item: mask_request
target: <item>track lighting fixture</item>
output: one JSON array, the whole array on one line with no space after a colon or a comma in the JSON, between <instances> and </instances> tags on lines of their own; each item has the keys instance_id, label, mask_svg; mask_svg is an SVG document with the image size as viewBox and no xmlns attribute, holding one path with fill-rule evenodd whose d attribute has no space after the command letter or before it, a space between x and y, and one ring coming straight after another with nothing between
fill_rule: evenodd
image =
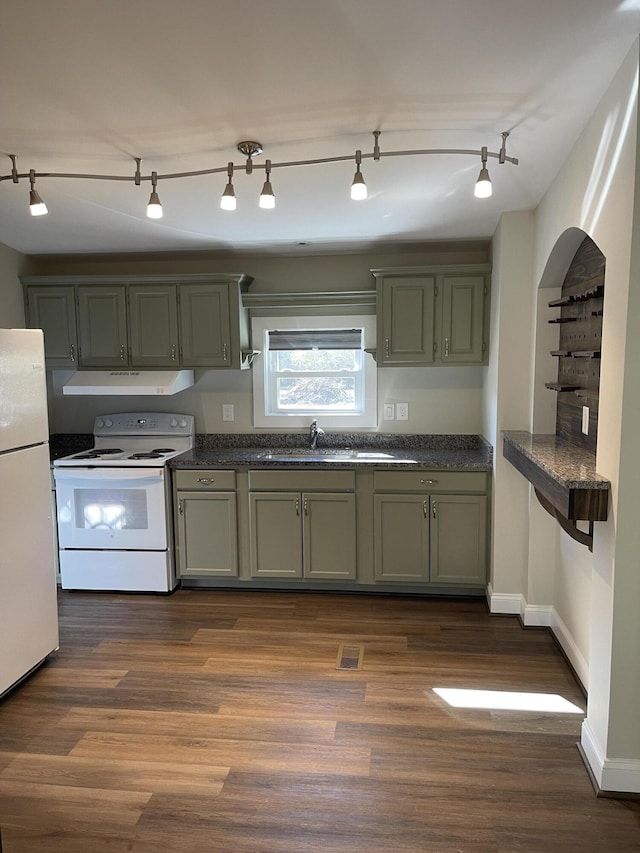
<instances>
[{"instance_id":1,"label":"track lighting fixture","mask_svg":"<svg viewBox=\"0 0 640 853\"><path fill-rule=\"evenodd\" d=\"M502 142L499 152L490 152L486 146L480 150L468 149L419 149L382 152L379 143L380 130L373 131L374 144L372 153L363 153L359 148L355 153L356 170L351 185L351 198L356 200L367 199L367 188L361 169L362 159L371 159L377 162L387 157L403 157L419 155L460 155L481 157L481 169L473 191L477 198L486 198L492 195L492 185L487 166L488 158L496 158L499 164L510 163L518 166L518 159L506 155L506 142L509 132L502 132ZM158 173L154 171L148 176L142 176L140 170L141 158L135 158L136 170L133 177L99 174L37 172L33 170L19 174L16 164L16 155L8 155L12 163L11 173L0 176L0 182L9 180L17 184L22 177L30 180L30 210L33 216L47 213L46 206L35 189L35 180L45 178L122 181L133 181L137 187L144 181L151 181L152 190L147 208L147 217L158 219L164 214L157 192ZM247 175L251 175L254 169L265 169L265 179L259 199L259 207L268 209L275 207L275 198L271 182L271 169L295 166L308 166L351 161L353 155L339 156L273 163L267 159L264 165L254 164L253 158L263 152L263 145L254 141L242 141L237 144L237 150L246 157L245 170ZM236 200L233 182L234 163L229 162L227 166L195 171L175 172L159 176L163 180L199 177L227 172L228 180L219 205L226 210L236 210Z\"/></svg>"},{"instance_id":2,"label":"track lighting fixture","mask_svg":"<svg viewBox=\"0 0 640 853\"><path fill-rule=\"evenodd\" d=\"M39 194L35 189L35 171L31 169L29 175L30 185L29 202L31 216L38 216L47 214L48 210L46 205L43 201Z\"/></svg>"},{"instance_id":3,"label":"track lighting fixture","mask_svg":"<svg viewBox=\"0 0 640 853\"><path fill-rule=\"evenodd\" d=\"M489 198L492 194L492 185L488 170L486 166L488 153L486 147L482 147L481 152L482 165L474 190L474 194L476 198Z\"/></svg>"},{"instance_id":4,"label":"track lighting fixture","mask_svg":"<svg viewBox=\"0 0 640 853\"><path fill-rule=\"evenodd\" d=\"M270 180L271 166L271 160L266 160L265 166L266 178L259 199L259 206L264 209L273 209L275 206L275 198Z\"/></svg>"},{"instance_id":5,"label":"track lighting fixture","mask_svg":"<svg viewBox=\"0 0 640 853\"><path fill-rule=\"evenodd\" d=\"M147 207L147 218L160 219L163 215L163 210L157 191L157 174L154 170L151 174L152 190Z\"/></svg>"},{"instance_id":6,"label":"track lighting fixture","mask_svg":"<svg viewBox=\"0 0 640 853\"><path fill-rule=\"evenodd\" d=\"M356 170L351 187L350 195L352 200L365 200L367 197L367 187L361 172L361 166L362 154L361 150L357 150L355 154Z\"/></svg>"},{"instance_id":7,"label":"track lighting fixture","mask_svg":"<svg viewBox=\"0 0 640 853\"><path fill-rule=\"evenodd\" d=\"M232 211L236 209L236 197L232 181L233 175L233 163L229 161L228 168L228 182L221 197L220 204L221 209Z\"/></svg>"}]
</instances>

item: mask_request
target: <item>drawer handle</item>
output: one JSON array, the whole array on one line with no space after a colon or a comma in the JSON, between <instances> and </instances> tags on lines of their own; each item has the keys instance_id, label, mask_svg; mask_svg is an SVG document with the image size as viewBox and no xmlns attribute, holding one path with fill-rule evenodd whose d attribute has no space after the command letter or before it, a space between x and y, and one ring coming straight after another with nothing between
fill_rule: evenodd
<instances>
[{"instance_id":1,"label":"drawer handle","mask_svg":"<svg viewBox=\"0 0 640 853\"><path fill-rule=\"evenodd\" d=\"M447 357L449 356L449 338L445 336L444 343L444 356Z\"/></svg>"},{"instance_id":2,"label":"drawer handle","mask_svg":"<svg viewBox=\"0 0 640 853\"><path fill-rule=\"evenodd\" d=\"M423 514L426 519L428 516L427 502L425 499L423 502Z\"/></svg>"},{"instance_id":3,"label":"drawer handle","mask_svg":"<svg viewBox=\"0 0 640 853\"><path fill-rule=\"evenodd\" d=\"M178 504L179 514L182 516L184 514L183 501L184 500L180 499Z\"/></svg>"},{"instance_id":4,"label":"drawer handle","mask_svg":"<svg viewBox=\"0 0 640 853\"><path fill-rule=\"evenodd\" d=\"M228 347L226 343L224 343L223 346L223 360L226 362L228 358Z\"/></svg>"},{"instance_id":5,"label":"drawer handle","mask_svg":"<svg viewBox=\"0 0 640 853\"><path fill-rule=\"evenodd\" d=\"M432 502L432 515L435 520L436 518L436 502L434 499Z\"/></svg>"},{"instance_id":6,"label":"drawer handle","mask_svg":"<svg viewBox=\"0 0 640 853\"><path fill-rule=\"evenodd\" d=\"M75 363L76 358L75 357L75 345L72 343L70 346L70 360Z\"/></svg>"},{"instance_id":7,"label":"drawer handle","mask_svg":"<svg viewBox=\"0 0 640 853\"><path fill-rule=\"evenodd\" d=\"M125 360L125 346L123 343L120 347L120 360L123 361Z\"/></svg>"},{"instance_id":8,"label":"drawer handle","mask_svg":"<svg viewBox=\"0 0 640 853\"><path fill-rule=\"evenodd\" d=\"M420 479L420 483L422 484L426 484L431 485L438 484L439 480L429 479Z\"/></svg>"},{"instance_id":9,"label":"drawer handle","mask_svg":"<svg viewBox=\"0 0 640 853\"><path fill-rule=\"evenodd\" d=\"M306 496L304 499L304 512L305 516L309 516L309 506L308 499Z\"/></svg>"},{"instance_id":10,"label":"drawer handle","mask_svg":"<svg viewBox=\"0 0 640 853\"><path fill-rule=\"evenodd\" d=\"M389 338L385 338L385 357L389 359L390 351L390 343Z\"/></svg>"},{"instance_id":11,"label":"drawer handle","mask_svg":"<svg viewBox=\"0 0 640 853\"><path fill-rule=\"evenodd\" d=\"M171 346L171 358L174 362L176 359L176 346L177 345L173 344Z\"/></svg>"},{"instance_id":12,"label":"drawer handle","mask_svg":"<svg viewBox=\"0 0 640 853\"><path fill-rule=\"evenodd\" d=\"M295 500L295 507L296 515L299 516L300 514L300 500L301 499L297 498Z\"/></svg>"},{"instance_id":13,"label":"drawer handle","mask_svg":"<svg viewBox=\"0 0 640 853\"><path fill-rule=\"evenodd\" d=\"M210 485L214 483L215 482L215 478L198 478L198 482L203 484L206 485Z\"/></svg>"}]
</instances>

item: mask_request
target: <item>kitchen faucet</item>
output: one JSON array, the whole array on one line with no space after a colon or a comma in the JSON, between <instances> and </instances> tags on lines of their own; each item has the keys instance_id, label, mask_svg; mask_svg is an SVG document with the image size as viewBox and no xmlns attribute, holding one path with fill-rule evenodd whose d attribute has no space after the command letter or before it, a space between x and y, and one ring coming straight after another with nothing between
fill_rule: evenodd
<instances>
[{"instance_id":1,"label":"kitchen faucet","mask_svg":"<svg viewBox=\"0 0 640 853\"><path fill-rule=\"evenodd\" d=\"M318 426L316 418L310 424L309 432L310 450L317 450L317 445L318 437L325 434L324 430Z\"/></svg>"}]
</instances>

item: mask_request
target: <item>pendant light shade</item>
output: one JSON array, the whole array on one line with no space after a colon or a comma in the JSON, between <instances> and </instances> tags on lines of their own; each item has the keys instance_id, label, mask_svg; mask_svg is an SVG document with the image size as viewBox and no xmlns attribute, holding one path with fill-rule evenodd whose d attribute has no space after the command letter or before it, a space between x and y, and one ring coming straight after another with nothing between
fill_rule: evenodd
<instances>
[{"instance_id":1,"label":"pendant light shade","mask_svg":"<svg viewBox=\"0 0 640 853\"><path fill-rule=\"evenodd\" d=\"M163 210L157 191L157 173L154 171L151 176L152 182L152 190L147 207L147 217L153 219L160 219L163 215Z\"/></svg>"},{"instance_id":2,"label":"pendant light shade","mask_svg":"<svg viewBox=\"0 0 640 853\"><path fill-rule=\"evenodd\" d=\"M275 208L275 197L270 179L271 167L271 160L266 160L265 166L266 178L259 199L259 206L263 209L271 209Z\"/></svg>"},{"instance_id":3,"label":"pendant light shade","mask_svg":"<svg viewBox=\"0 0 640 853\"><path fill-rule=\"evenodd\" d=\"M29 205L30 212L32 216L39 216L48 214L48 210L46 205L35 188L35 171L30 169L30 182Z\"/></svg>"},{"instance_id":4,"label":"pendant light shade","mask_svg":"<svg viewBox=\"0 0 640 853\"><path fill-rule=\"evenodd\" d=\"M368 195L367 187L360 169L361 161L361 150L356 150L356 171L352 182L350 195L352 200L365 200Z\"/></svg>"},{"instance_id":5,"label":"pendant light shade","mask_svg":"<svg viewBox=\"0 0 640 853\"><path fill-rule=\"evenodd\" d=\"M489 198L492 194L492 185L488 170L486 167L487 155L487 148L483 147L481 151L482 165L474 190L474 196L477 198Z\"/></svg>"},{"instance_id":6,"label":"pendant light shade","mask_svg":"<svg viewBox=\"0 0 640 853\"><path fill-rule=\"evenodd\" d=\"M228 165L228 182L221 197L220 204L221 209L231 211L236 210L237 202L232 181L233 175L233 164L231 161Z\"/></svg>"}]
</instances>

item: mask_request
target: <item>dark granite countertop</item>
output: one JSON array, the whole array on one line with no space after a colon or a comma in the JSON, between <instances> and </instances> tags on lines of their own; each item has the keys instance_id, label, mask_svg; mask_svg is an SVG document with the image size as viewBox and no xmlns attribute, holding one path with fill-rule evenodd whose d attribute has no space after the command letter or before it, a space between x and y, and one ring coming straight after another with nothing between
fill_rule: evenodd
<instances>
[{"instance_id":1,"label":"dark granite countertop","mask_svg":"<svg viewBox=\"0 0 640 853\"><path fill-rule=\"evenodd\" d=\"M380 467L445 469L479 471L491 471L493 452L491 445L479 435L411 435L385 434L346 434L324 435L321 445L313 456L303 457L309 450L301 434L210 434L197 436L195 448L170 460L169 467L173 469L184 469L206 467L254 468L311 467L319 464L339 468L370 466ZM302 451L302 458L296 454L296 450Z\"/></svg>"},{"instance_id":2,"label":"dark granite countertop","mask_svg":"<svg viewBox=\"0 0 640 853\"><path fill-rule=\"evenodd\" d=\"M502 431L503 441L511 445L540 468L562 487L568 489L610 489L610 481L598 474L595 467L595 458L593 454L552 434L534 434L524 431Z\"/></svg>"}]
</instances>

